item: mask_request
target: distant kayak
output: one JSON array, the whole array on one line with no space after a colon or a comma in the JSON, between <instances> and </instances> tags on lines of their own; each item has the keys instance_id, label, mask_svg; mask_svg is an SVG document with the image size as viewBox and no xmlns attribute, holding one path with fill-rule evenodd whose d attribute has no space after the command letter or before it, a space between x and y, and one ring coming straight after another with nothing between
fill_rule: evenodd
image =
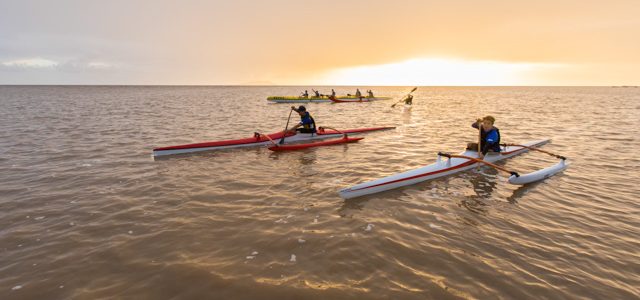
<instances>
[{"instance_id":1,"label":"distant kayak","mask_svg":"<svg viewBox=\"0 0 640 300\"><path fill-rule=\"evenodd\" d=\"M268 101L276 103L306 103L313 102L311 103L326 102L332 102L329 96L317 97L311 97L287 96L271 96L267 98ZM350 96L337 96L336 99L342 102L365 102L379 100L385 100L392 99L389 97L372 97L374 98L362 97Z\"/></svg>"}]
</instances>

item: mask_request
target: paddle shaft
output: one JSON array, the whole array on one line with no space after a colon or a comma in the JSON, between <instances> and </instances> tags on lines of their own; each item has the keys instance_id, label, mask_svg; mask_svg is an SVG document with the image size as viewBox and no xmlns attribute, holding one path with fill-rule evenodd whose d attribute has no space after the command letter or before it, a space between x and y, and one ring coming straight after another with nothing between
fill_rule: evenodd
<instances>
[{"instance_id":1,"label":"paddle shaft","mask_svg":"<svg viewBox=\"0 0 640 300\"><path fill-rule=\"evenodd\" d=\"M286 132L288 128L288 126L292 112L293 112L293 109L291 109L289 114L287 122L285 128L283 132L283 137L280 139L279 144L283 144L284 142L284 140L286 136Z\"/></svg>"}]
</instances>

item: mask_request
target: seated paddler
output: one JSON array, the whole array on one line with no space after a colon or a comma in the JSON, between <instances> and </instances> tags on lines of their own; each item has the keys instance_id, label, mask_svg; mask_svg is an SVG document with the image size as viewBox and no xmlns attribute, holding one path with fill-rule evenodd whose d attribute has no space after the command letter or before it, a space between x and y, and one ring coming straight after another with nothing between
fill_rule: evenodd
<instances>
[{"instance_id":1,"label":"seated paddler","mask_svg":"<svg viewBox=\"0 0 640 300\"><path fill-rule=\"evenodd\" d=\"M316 133L316 125L314 120L304 106L300 105L297 109L293 106L290 108L295 111L300 115L301 121L296 125L289 131L297 131L301 133Z\"/></svg>"},{"instance_id":2,"label":"seated paddler","mask_svg":"<svg viewBox=\"0 0 640 300\"><path fill-rule=\"evenodd\" d=\"M487 116L479 120L472 124L472 127L477 129L481 131L480 135L481 145L480 144L481 153L479 153L479 157L482 158L489 152L500 152L500 133L498 128L494 126L495 118L491 116ZM467 149L472 150L478 150L478 143L468 143Z\"/></svg>"}]
</instances>

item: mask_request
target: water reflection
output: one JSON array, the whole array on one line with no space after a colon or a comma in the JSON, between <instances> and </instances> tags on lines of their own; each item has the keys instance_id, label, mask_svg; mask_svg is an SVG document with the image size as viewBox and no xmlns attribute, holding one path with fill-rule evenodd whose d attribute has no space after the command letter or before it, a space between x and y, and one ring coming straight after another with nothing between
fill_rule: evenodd
<instances>
[{"instance_id":1,"label":"water reflection","mask_svg":"<svg viewBox=\"0 0 640 300\"><path fill-rule=\"evenodd\" d=\"M514 190L511 196L507 197L507 201L512 204L516 204L520 198L527 194L529 191L533 189L544 181L538 181L529 184L523 185Z\"/></svg>"}]
</instances>

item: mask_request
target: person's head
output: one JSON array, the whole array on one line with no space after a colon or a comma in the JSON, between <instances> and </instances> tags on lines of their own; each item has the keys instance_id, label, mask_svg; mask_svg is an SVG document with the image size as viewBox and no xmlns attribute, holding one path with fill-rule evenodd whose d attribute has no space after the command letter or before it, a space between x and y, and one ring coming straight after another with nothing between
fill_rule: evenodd
<instances>
[{"instance_id":1,"label":"person's head","mask_svg":"<svg viewBox=\"0 0 640 300\"><path fill-rule=\"evenodd\" d=\"M482 120L483 127L488 128L492 127L493 126L495 122L495 118L491 116L485 116Z\"/></svg>"},{"instance_id":2,"label":"person's head","mask_svg":"<svg viewBox=\"0 0 640 300\"><path fill-rule=\"evenodd\" d=\"M297 110L297 111L302 117L306 112L306 107L302 105L300 105Z\"/></svg>"}]
</instances>

